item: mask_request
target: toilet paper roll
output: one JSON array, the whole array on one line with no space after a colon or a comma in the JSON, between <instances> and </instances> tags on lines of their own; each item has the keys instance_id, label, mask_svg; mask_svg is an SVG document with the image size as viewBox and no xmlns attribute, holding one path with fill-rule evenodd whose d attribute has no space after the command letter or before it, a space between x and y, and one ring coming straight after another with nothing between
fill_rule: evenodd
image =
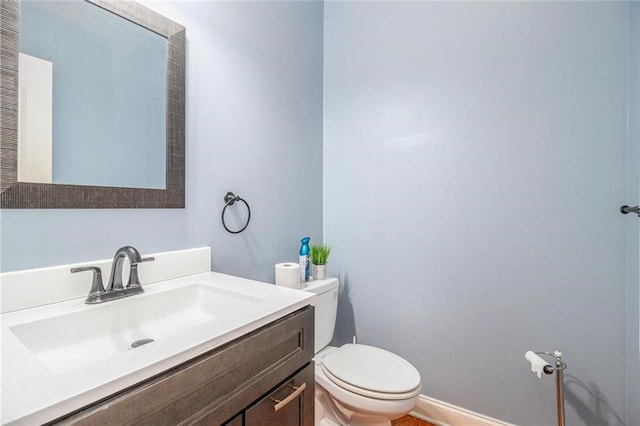
<instances>
[{"instance_id":1,"label":"toilet paper roll","mask_svg":"<svg viewBox=\"0 0 640 426\"><path fill-rule=\"evenodd\" d=\"M300 288L300 266L298 263L290 262L283 263L279 263L275 265L275 284L279 286L298 289Z\"/></svg>"},{"instance_id":2,"label":"toilet paper roll","mask_svg":"<svg viewBox=\"0 0 640 426\"><path fill-rule=\"evenodd\" d=\"M528 351L525 353L525 357L531 364L531 371L537 374L538 378L541 378L544 368L549 365L545 360L532 351Z\"/></svg>"}]
</instances>

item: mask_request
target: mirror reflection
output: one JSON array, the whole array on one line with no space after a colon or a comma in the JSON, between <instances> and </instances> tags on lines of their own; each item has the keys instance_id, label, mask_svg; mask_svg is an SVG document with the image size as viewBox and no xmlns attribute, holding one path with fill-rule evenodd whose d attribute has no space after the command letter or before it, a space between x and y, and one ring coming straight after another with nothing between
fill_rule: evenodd
<instances>
[{"instance_id":1,"label":"mirror reflection","mask_svg":"<svg viewBox=\"0 0 640 426\"><path fill-rule=\"evenodd\" d=\"M116 187L164 189L166 185L167 38L83 0L63 1L37 1L20 1L19 107L18 138L18 181Z\"/></svg>"}]
</instances>

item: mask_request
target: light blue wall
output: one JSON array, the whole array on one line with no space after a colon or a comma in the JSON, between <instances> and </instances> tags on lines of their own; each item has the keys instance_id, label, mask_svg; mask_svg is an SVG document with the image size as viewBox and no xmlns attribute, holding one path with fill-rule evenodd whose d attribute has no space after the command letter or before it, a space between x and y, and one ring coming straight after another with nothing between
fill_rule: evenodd
<instances>
[{"instance_id":1,"label":"light blue wall","mask_svg":"<svg viewBox=\"0 0 640 426\"><path fill-rule=\"evenodd\" d=\"M629 425L640 425L640 318L639 263L639 221L632 217L627 221L628 263L628 291L627 295L628 333L627 359L628 365L628 391ZM627 203L631 205L638 205L640 201L640 167L638 159L640 158L640 2L632 1L629 5L629 130L628 138L629 154L629 175Z\"/></svg>"},{"instance_id":2,"label":"light blue wall","mask_svg":"<svg viewBox=\"0 0 640 426\"><path fill-rule=\"evenodd\" d=\"M274 282L274 263L296 259L300 237L308 235L317 240L322 234L322 2L162 2L151 1L144 3L187 28L186 167L186 209L76 210L2 210L2 270L7 271L112 257L118 247L130 243L145 253L211 245L214 270ZM251 224L245 232L234 236L224 231L220 219L224 193L234 191L249 202L252 210Z\"/></svg>"},{"instance_id":3,"label":"light blue wall","mask_svg":"<svg viewBox=\"0 0 640 426\"><path fill-rule=\"evenodd\" d=\"M53 182L58 183L149 188L166 188L166 77L167 43L165 38L84 1L38 1L20 2L20 52L53 62Z\"/></svg>"},{"instance_id":4,"label":"light blue wall","mask_svg":"<svg viewBox=\"0 0 640 426\"><path fill-rule=\"evenodd\" d=\"M617 211L626 196L627 5L623 2L326 2L324 41L324 218L325 242L333 246L332 272L340 275L343 283L337 340L348 341L355 330L360 341L390 349L416 365L423 378L423 394L520 425L556 425L554 378L536 379L524 358L526 350L564 349L568 366L566 381L567 425L622 424L626 419L626 310L625 217Z\"/></svg>"}]
</instances>

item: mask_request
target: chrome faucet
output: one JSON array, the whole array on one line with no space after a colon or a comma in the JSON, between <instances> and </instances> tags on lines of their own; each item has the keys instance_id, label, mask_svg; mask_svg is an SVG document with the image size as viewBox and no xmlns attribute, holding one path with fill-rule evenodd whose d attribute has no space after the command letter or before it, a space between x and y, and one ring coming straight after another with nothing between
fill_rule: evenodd
<instances>
[{"instance_id":1,"label":"chrome faucet","mask_svg":"<svg viewBox=\"0 0 640 426\"><path fill-rule=\"evenodd\" d=\"M117 250L112 264L111 275L106 290L103 285L101 269L95 266L72 268L70 272L75 273L85 271L93 271L93 278L91 288L85 303L90 304L100 303L145 292L144 291L139 280L137 268L139 263L156 260L152 257L142 258L138 250L131 246L124 246ZM126 287L123 287L122 274L123 265L125 257L130 261L130 270L129 279Z\"/></svg>"},{"instance_id":2,"label":"chrome faucet","mask_svg":"<svg viewBox=\"0 0 640 426\"><path fill-rule=\"evenodd\" d=\"M111 271L111 275L106 290L108 292L110 291L123 289L122 276L122 269L125 256L129 259L130 265L130 273L127 288L137 287L141 287L137 271L138 264L147 261L154 261L153 257L143 259L138 250L131 246L123 246L115 253Z\"/></svg>"}]
</instances>

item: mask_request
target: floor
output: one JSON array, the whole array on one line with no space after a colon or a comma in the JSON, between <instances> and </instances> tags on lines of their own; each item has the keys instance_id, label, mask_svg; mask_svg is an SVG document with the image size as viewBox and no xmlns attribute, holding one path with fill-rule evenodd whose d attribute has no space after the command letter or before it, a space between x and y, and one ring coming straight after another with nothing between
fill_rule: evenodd
<instances>
[{"instance_id":1,"label":"floor","mask_svg":"<svg viewBox=\"0 0 640 426\"><path fill-rule=\"evenodd\" d=\"M407 415L403 417L396 420L392 421L392 426L436 426L432 424L420 419Z\"/></svg>"}]
</instances>

